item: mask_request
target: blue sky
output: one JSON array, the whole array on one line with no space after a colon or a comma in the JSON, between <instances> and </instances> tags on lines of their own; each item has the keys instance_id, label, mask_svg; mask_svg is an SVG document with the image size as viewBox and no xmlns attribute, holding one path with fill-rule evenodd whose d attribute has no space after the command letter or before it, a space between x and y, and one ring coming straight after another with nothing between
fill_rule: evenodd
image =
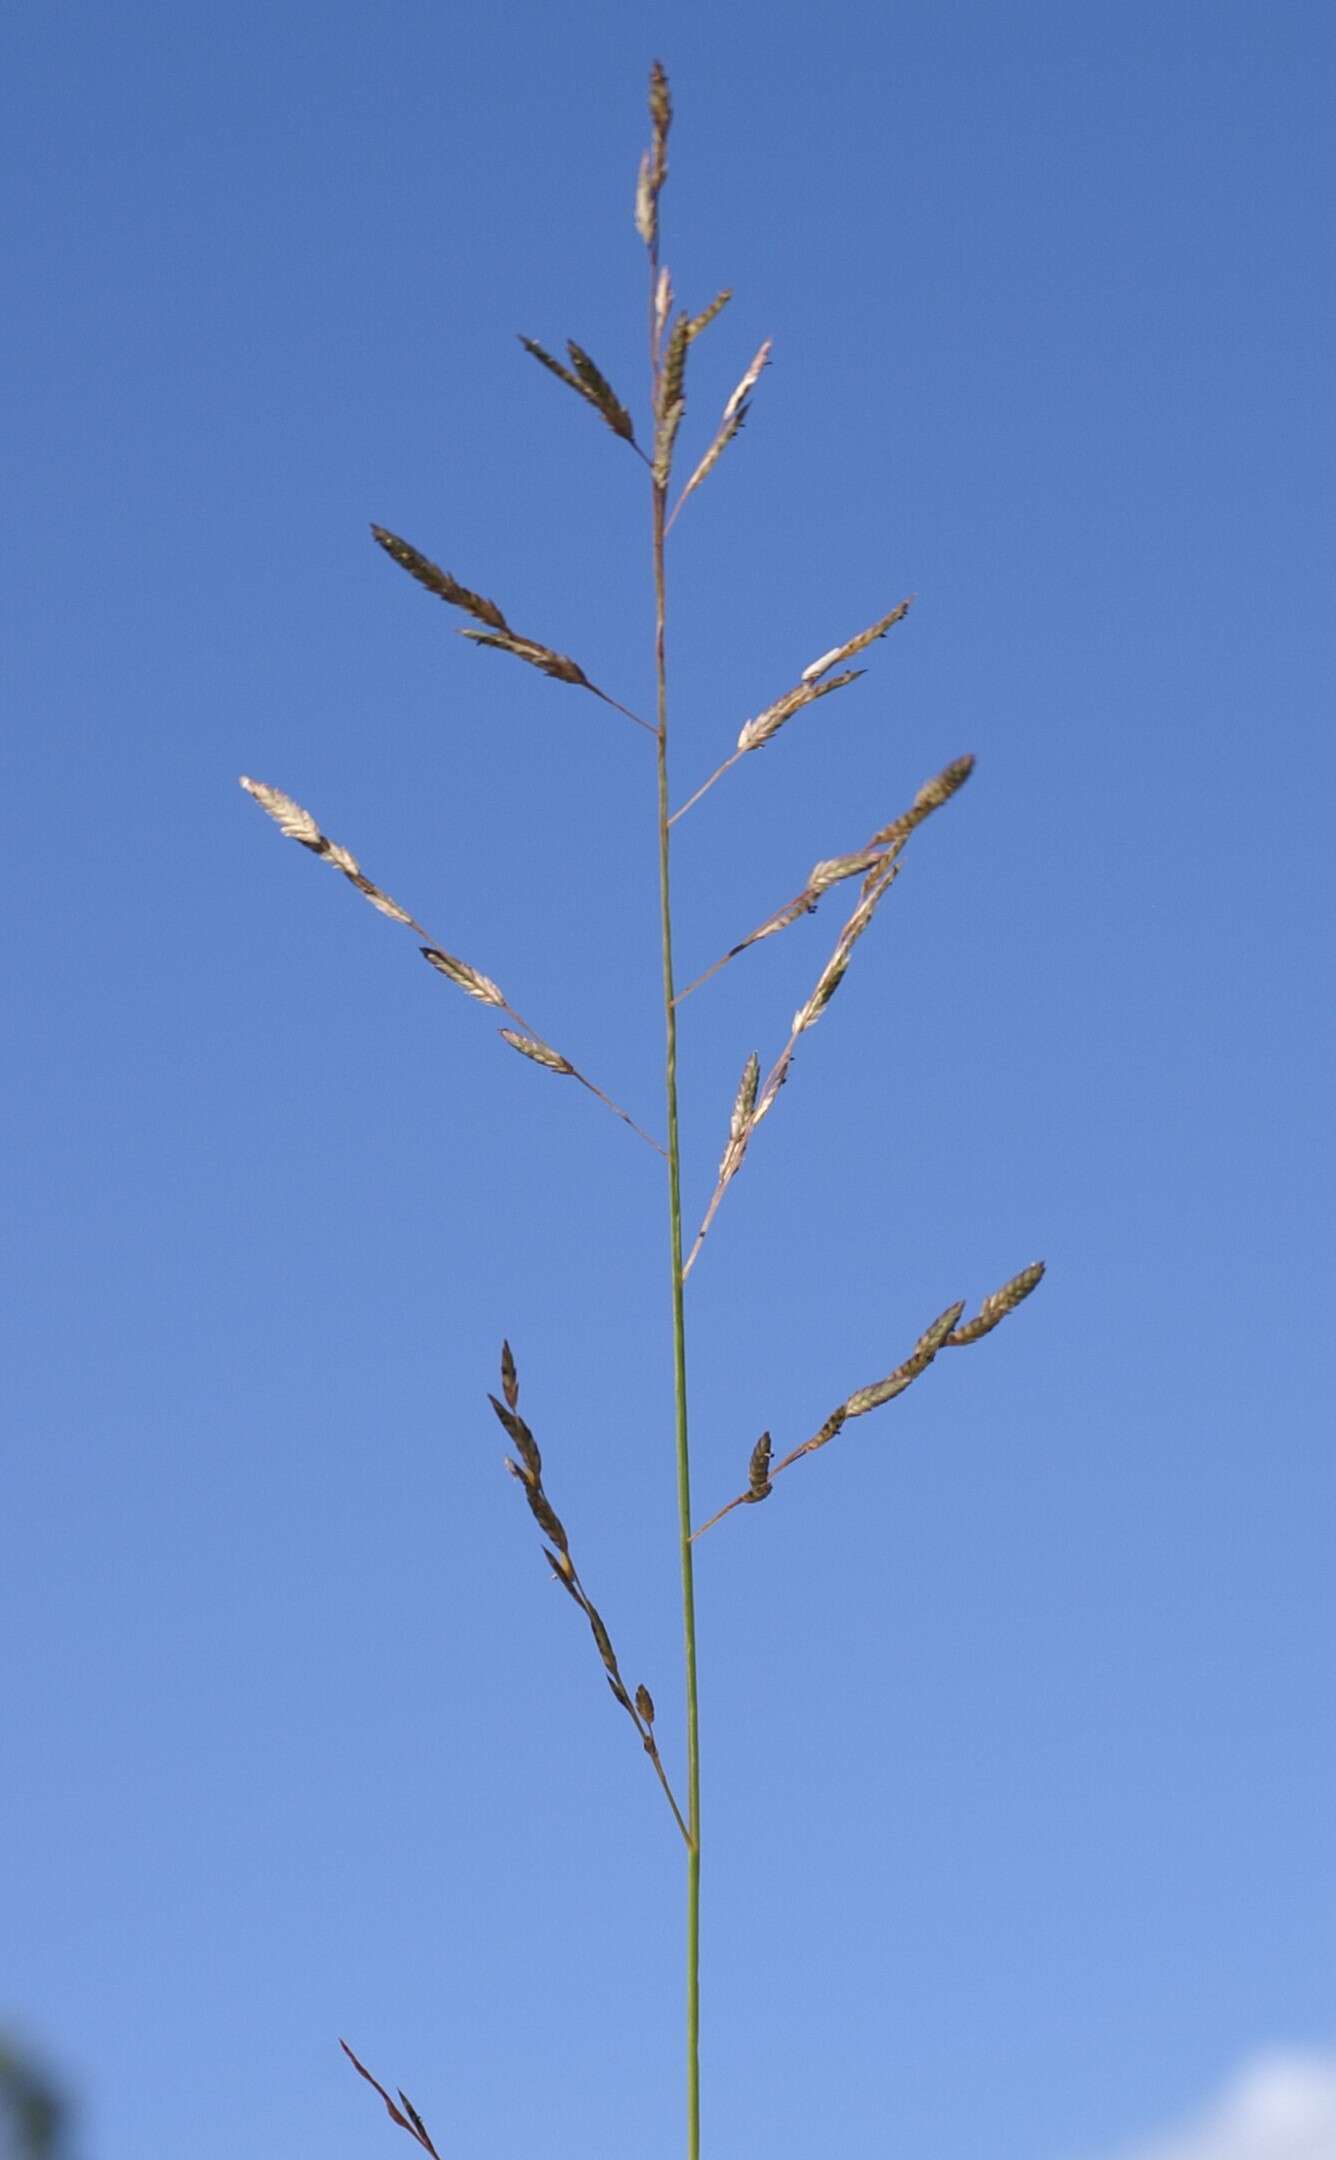
<instances>
[{"instance_id":1,"label":"blue sky","mask_svg":"<svg viewBox=\"0 0 1336 2160\"><path fill-rule=\"evenodd\" d=\"M737 292L696 353L683 454L695 453L761 337L776 343L749 425L673 533L671 654L678 795L814 656L916 592L858 687L799 716L683 821L676 858L681 966L692 973L967 750L976 776L925 831L724 1207L690 1290L699 1502L727 1498L761 1426L793 1445L849 1390L890 1370L938 1310L1047 1257L1039 1296L701 1546L709 2152L1302 2160L1292 2093L1331 2129L1332 1955L1330 931L1333 20L1321 5L731 7L151 6L14 10L1 31L8 236L6 634L5 1416L2 2017L69 2076L89 2160L195 2156L409 2151L336 2055L336 2034L411 2093L449 2155L677 2153L680 1861L659 1799L575 1621L554 1599L485 1402L504 1333L587 1581L676 1751L678 1645L661 1179L654 1156L577 1091L530 1069L341 882L279 837L235 786L242 771L289 790L389 889L647 1123L661 1121L651 753L616 713L452 636L452 621L371 547L369 519L401 532L633 705L651 698L644 475L513 340L577 338L643 408L643 261L629 219L649 56L668 62L678 106L664 244L684 301ZM777 1051L842 919L830 903L683 1008L688 1215L707 1199L742 1058Z\"/></svg>"}]
</instances>

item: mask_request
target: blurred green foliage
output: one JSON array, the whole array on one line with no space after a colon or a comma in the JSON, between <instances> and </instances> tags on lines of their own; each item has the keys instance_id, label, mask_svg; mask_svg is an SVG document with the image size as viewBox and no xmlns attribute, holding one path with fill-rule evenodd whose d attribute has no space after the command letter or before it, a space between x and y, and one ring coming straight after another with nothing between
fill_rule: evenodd
<instances>
[{"instance_id":1,"label":"blurred green foliage","mask_svg":"<svg viewBox=\"0 0 1336 2160\"><path fill-rule=\"evenodd\" d=\"M59 2092L48 2076L13 2044L0 2035L0 2160L61 2160L68 2112Z\"/></svg>"}]
</instances>

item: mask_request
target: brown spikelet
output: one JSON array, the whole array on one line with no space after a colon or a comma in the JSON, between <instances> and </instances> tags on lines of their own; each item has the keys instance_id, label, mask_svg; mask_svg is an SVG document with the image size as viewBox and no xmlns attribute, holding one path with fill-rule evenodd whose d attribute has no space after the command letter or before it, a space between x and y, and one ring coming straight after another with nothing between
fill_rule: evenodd
<instances>
[{"instance_id":1,"label":"brown spikelet","mask_svg":"<svg viewBox=\"0 0 1336 2160\"><path fill-rule=\"evenodd\" d=\"M440 2156L427 2131L424 2121L402 2090L399 2094L400 2107L385 2088L360 2061L345 2041L340 2039L339 2045L359 2075L371 2085L381 2098L392 2121L407 2132L433 2160L440 2160Z\"/></svg>"},{"instance_id":2,"label":"brown spikelet","mask_svg":"<svg viewBox=\"0 0 1336 2160\"><path fill-rule=\"evenodd\" d=\"M526 1422L508 1400L504 1403L489 1394L489 1400L499 1421L521 1455L524 1469L521 1474L523 1482L541 1482L542 1462L536 1441ZM503 1391L505 1391L505 1368L503 1362ZM514 1392L518 1396L517 1384Z\"/></svg>"},{"instance_id":3,"label":"brown spikelet","mask_svg":"<svg viewBox=\"0 0 1336 2160\"><path fill-rule=\"evenodd\" d=\"M502 1028L498 1032L508 1044L523 1056L545 1068L563 1076L574 1076L575 1068L563 1057L549 1046L536 1039L524 1036L513 1030Z\"/></svg>"},{"instance_id":4,"label":"brown spikelet","mask_svg":"<svg viewBox=\"0 0 1336 2160\"><path fill-rule=\"evenodd\" d=\"M508 1002L497 984L477 970L460 960L436 947L425 945L421 949L423 956L435 970L482 1002L503 1009Z\"/></svg>"},{"instance_id":5,"label":"brown spikelet","mask_svg":"<svg viewBox=\"0 0 1336 2160\"><path fill-rule=\"evenodd\" d=\"M675 443L685 410L685 371L688 340L688 318L679 312L669 334L656 388L656 427L652 475L658 488L665 489L669 480Z\"/></svg>"},{"instance_id":6,"label":"brown spikelet","mask_svg":"<svg viewBox=\"0 0 1336 2160\"><path fill-rule=\"evenodd\" d=\"M667 176L667 142L672 120L672 106L667 73L657 58L651 65L649 89L649 109L652 126L651 158L654 183L656 192L661 188Z\"/></svg>"},{"instance_id":7,"label":"brown spikelet","mask_svg":"<svg viewBox=\"0 0 1336 2160\"><path fill-rule=\"evenodd\" d=\"M945 1339L947 1346L956 1347L976 1342L990 1332L1037 1288L1046 1271L1046 1264L1041 1261L1031 1264L996 1291L984 1299L977 1316L962 1327L955 1327Z\"/></svg>"},{"instance_id":8,"label":"brown spikelet","mask_svg":"<svg viewBox=\"0 0 1336 2160\"><path fill-rule=\"evenodd\" d=\"M517 1410L518 1384L514 1359L507 1342L502 1349L502 1384L505 1403L488 1395L493 1411L522 1456L522 1464L506 1458L506 1469L521 1484L532 1515L551 1543L542 1547L550 1571L582 1611L589 1626L614 1699L625 1710L654 1769L683 1838L690 1845L690 1835L666 1775L653 1732L654 1704L647 1688L641 1685L633 1698L626 1687L607 1625L585 1590L571 1554L566 1530L557 1516L544 1487L542 1459L532 1432Z\"/></svg>"},{"instance_id":9,"label":"brown spikelet","mask_svg":"<svg viewBox=\"0 0 1336 2160\"><path fill-rule=\"evenodd\" d=\"M747 1500L752 1504L767 1498L773 1489L769 1474L772 1455L772 1442L770 1432L766 1430L760 1437L749 1458Z\"/></svg>"},{"instance_id":10,"label":"brown spikelet","mask_svg":"<svg viewBox=\"0 0 1336 2160\"><path fill-rule=\"evenodd\" d=\"M854 1391L832 1411L812 1436L772 1466L770 1434L763 1434L749 1461L748 1487L692 1532L693 1541L738 1507L768 1495L774 1479L801 1459L821 1450L842 1431L846 1423L885 1405L902 1393L928 1368L946 1344L975 1337L953 1334L965 1305L963 1300L952 1304L922 1333L907 1358L882 1380ZM993 1295L998 1300L1010 1298L1009 1310L1035 1287L1043 1266L1038 1263ZM980 1318L993 1302L986 1299Z\"/></svg>"},{"instance_id":11,"label":"brown spikelet","mask_svg":"<svg viewBox=\"0 0 1336 2160\"><path fill-rule=\"evenodd\" d=\"M509 633L491 632L463 629L460 634L477 645L510 653L554 679L579 687L592 688L588 678L573 659L535 641Z\"/></svg>"},{"instance_id":12,"label":"brown spikelet","mask_svg":"<svg viewBox=\"0 0 1336 2160\"><path fill-rule=\"evenodd\" d=\"M508 1407L513 1411L517 1408L519 1397L519 1385L515 1360L508 1340L503 1340L500 1363L503 1396Z\"/></svg>"},{"instance_id":13,"label":"brown spikelet","mask_svg":"<svg viewBox=\"0 0 1336 2160\"><path fill-rule=\"evenodd\" d=\"M571 364L569 370L535 341L521 334L519 342L540 364L571 388L597 411L614 433L630 444L635 444L634 426L630 415L590 356L573 341L566 341Z\"/></svg>"},{"instance_id":14,"label":"brown spikelet","mask_svg":"<svg viewBox=\"0 0 1336 2160\"><path fill-rule=\"evenodd\" d=\"M654 726L594 684L572 657L513 631L495 603L469 591L408 543L374 524L371 530L381 547L425 588L486 624L485 630L462 628L459 633L477 644L511 654L556 680L583 688L651 734ZM589 391L547 356L542 356L586 396Z\"/></svg>"},{"instance_id":15,"label":"brown spikelet","mask_svg":"<svg viewBox=\"0 0 1336 2160\"><path fill-rule=\"evenodd\" d=\"M378 545L415 580L448 604L461 609L495 630L507 634L509 625L496 603L469 590L410 544L386 529L373 523L370 529Z\"/></svg>"}]
</instances>

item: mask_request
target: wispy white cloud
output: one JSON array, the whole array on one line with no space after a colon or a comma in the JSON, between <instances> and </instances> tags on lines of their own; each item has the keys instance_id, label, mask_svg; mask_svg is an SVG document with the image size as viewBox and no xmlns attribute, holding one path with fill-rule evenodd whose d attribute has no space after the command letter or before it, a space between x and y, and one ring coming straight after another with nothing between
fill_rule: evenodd
<instances>
[{"instance_id":1,"label":"wispy white cloud","mask_svg":"<svg viewBox=\"0 0 1336 2160\"><path fill-rule=\"evenodd\" d=\"M1260 2056L1243 2068L1206 2112L1183 2127L1117 2155L1117 2160L1336 2160L1336 2053L1273 2052Z\"/></svg>"}]
</instances>

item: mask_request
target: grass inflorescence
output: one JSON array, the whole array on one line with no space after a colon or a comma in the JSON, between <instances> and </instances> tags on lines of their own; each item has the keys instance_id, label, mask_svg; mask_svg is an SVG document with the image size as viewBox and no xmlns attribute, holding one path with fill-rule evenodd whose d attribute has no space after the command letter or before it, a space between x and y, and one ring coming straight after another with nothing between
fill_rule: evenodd
<instances>
[{"instance_id":1,"label":"grass inflorescence","mask_svg":"<svg viewBox=\"0 0 1336 2160\"><path fill-rule=\"evenodd\" d=\"M432 972L505 1019L500 1038L525 1061L590 1092L665 1159L674 1449L684 1654L681 1744L662 1741L654 1701L645 1683L628 1684L605 1620L584 1586L566 1527L549 1494L542 1452L520 1405L519 1369L508 1342L501 1350L500 1393L488 1397L513 1451L504 1459L539 1530L550 1574L583 1615L614 1702L630 1723L661 1787L686 1851L686 2143L689 2160L701 2154L700 2068L701 1760L694 1580L695 1542L727 1515L768 1501L783 1474L904 1393L947 1351L977 1344L1032 1295L1045 1273L1042 1261L1024 1268L983 1300L971 1319L961 1299L941 1311L888 1373L847 1393L807 1438L776 1456L777 1415L749 1450L740 1491L697 1526L693 1524L685 1288L726 1194L790 1076L800 1042L822 1019L850 971L854 954L901 874L908 843L924 822L953 799L975 770L972 755L958 756L919 788L909 805L859 844L816 861L796 892L681 989L674 973L671 828L747 756L771 744L796 716L860 680L867 670L857 662L907 618L912 602L905 598L819 655L745 721L715 769L675 811L670 805L667 647L667 534L717 470L745 424L773 348L768 336L754 350L683 481L676 478L695 342L720 319L733 296L727 288L693 312L679 303L660 246L673 107L666 72L656 61L649 82L650 140L636 175L632 217L646 256L649 378L644 424L584 347L567 339L564 360L525 335L524 350L595 413L609 433L633 452L649 476L649 567L654 599L655 716L650 720L600 687L579 663L558 648L516 630L499 603L464 585L419 549L378 523L371 528L376 545L421 588L467 618L459 633L478 646L510 654L550 680L584 691L654 737L664 1057L664 1141L657 1140L525 1019L494 979L438 941L289 795L248 777L240 783L284 834L339 872L379 914L412 931ZM837 887L857 884L857 896L768 1069L755 1049L743 1061L711 1198L689 1247L684 1236L678 1089L678 1032L683 1002L733 960L816 911ZM392 2121L430 2155L438 2155L422 2117L401 2090L395 2098L342 2042L354 2069L379 2093ZM670 1778L664 1748L683 1764Z\"/></svg>"}]
</instances>

